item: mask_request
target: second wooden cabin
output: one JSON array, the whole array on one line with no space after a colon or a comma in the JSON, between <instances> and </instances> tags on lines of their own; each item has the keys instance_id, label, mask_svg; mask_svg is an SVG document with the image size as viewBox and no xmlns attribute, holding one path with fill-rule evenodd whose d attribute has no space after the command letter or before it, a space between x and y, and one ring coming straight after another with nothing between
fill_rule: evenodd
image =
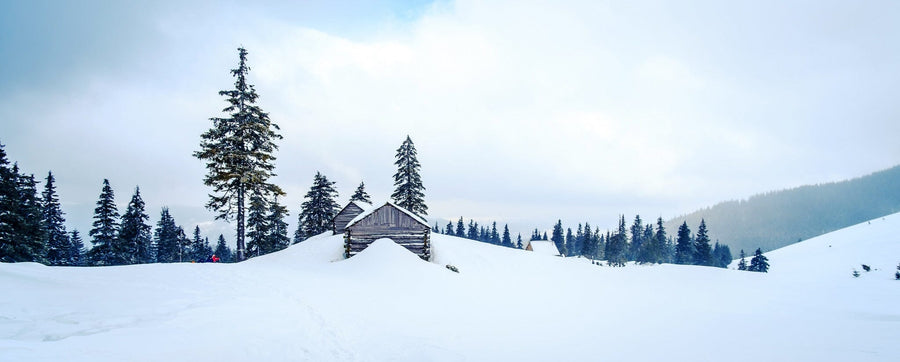
<instances>
[{"instance_id":1,"label":"second wooden cabin","mask_svg":"<svg viewBox=\"0 0 900 362\"><path fill-rule=\"evenodd\" d=\"M424 259L429 260L431 255L430 238L430 227L425 220L409 211L391 202L387 202L383 205L361 213L348 223L345 229L345 257L349 258L362 251L377 239L388 238Z\"/></svg>"}]
</instances>

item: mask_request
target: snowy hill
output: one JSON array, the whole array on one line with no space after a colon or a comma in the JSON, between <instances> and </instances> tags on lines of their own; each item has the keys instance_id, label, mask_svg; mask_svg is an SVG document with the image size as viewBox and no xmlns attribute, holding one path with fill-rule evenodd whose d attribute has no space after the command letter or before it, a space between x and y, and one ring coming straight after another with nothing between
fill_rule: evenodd
<instances>
[{"instance_id":1,"label":"snowy hill","mask_svg":"<svg viewBox=\"0 0 900 362\"><path fill-rule=\"evenodd\" d=\"M890 236L900 229L900 215L895 214L768 253L773 268L766 274L703 267L664 265L615 268L594 266L584 261L504 248L442 235L433 235L434 262L425 262L390 241L381 240L350 260L343 260L341 236L318 236L283 251L236 264L161 264L99 268L48 267L35 264L0 264L0 361L66 360L101 361L139 360L264 361L484 361L513 360L536 361L622 360L639 361L806 361L894 361L900 359L896 342L900 337L900 282L891 279L900 257L900 241ZM864 262L878 269L854 279L850 271ZM446 264L457 266L459 274L446 269Z\"/></svg>"}]
</instances>

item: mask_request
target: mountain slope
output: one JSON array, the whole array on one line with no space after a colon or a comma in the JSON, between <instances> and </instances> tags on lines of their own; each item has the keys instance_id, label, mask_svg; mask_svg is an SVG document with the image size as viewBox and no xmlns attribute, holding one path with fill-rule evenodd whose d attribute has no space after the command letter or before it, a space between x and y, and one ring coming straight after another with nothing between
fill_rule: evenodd
<instances>
[{"instance_id":1,"label":"mountain slope","mask_svg":"<svg viewBox=\"0 0 900 362\"><path fill-rule=\"evenodd\" d=\"M321 235L279 252L236 264L162 264L96 268L48 267L36 264L0 264L0 360L19 361L46 360L93 361L150 360L231 361L263 360L272 361L418 361L575 360L690 361L704 360L769 361L824 360L893 361L900 358L895 342L900 336L900 284L879 273L853 279L845 268L859 261L847 259L847 264L818 264L804 252L771 252L772 274L690 266L664 265L615 268L594 266L585 259L563 258L504 248L443 235L433 235L434 262L423 262L394 243L381 241L349 260L341 260L341 237ZM835 237L831 248L847 248L866 260L898 253L896 239L874 238L856 228ZM900 214L883 220L881 230L900 230ZM446 269L446 264L457 266L459 274ZM865 236L871 243L851 242Z\"/></svg>"},{"instance_id":2,"label":"mountain slope","mask_svg":"<svg viewBox=\"0 0 900 362\"><path fill-rule=\"evenodd\" d=\"M900 165L895 167L848 181L806 186L754 196L746 200L725 202L670 220L666 223L667 230L676 230L685 220L692 231L696 231L701 219L706 219L711 239L729 245L734 257L742 249L749 253L758 248L772 250L868 220L900 212L900 169Z\"/></svg>"}]
</instances>

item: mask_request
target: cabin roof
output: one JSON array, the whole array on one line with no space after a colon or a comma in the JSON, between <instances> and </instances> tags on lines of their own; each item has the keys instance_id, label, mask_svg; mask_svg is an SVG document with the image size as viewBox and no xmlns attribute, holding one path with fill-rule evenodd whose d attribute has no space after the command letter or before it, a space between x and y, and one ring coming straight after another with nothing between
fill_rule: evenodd
<instances>
[{"instance_id":1,"label":"cabin roof","mask_svg":"<svg viewBox=\"0 0 900 362\"><path fill-rule=\"evenodd\" d=\"M383 205L379 207L371 207L370 209L362 208L366 211L358 215L347 224L346 229L352 226L363 219L364 219L376 211L386 206L390 206L402 212L413 219L415 221L421 224L426 227L430 228L426 220L416 215L402 207L392 202L388 201Z\"/></svg>"},{"instance_id":2,"label":"cabin roof","mask_svg":"<svg viewBox=\"0 0 900 362\"><path fill-rule=\"evenodd\" d=\"M358 207L364 211L362 212L368 211L368 210L373 208L373 205L365 202L357 201L350 201L345 207L341 209L338 213L339 214L343 213L344 211L352 205L354 205Z\"/></svg>"},{"instance_id":3,"label":"cabin roof","mask_svg":"<svg viewBox=\"0 0 900 362\"><path fill-rule=\"evenodd\" d=\"M534 240L527 242L532 246L532 250L537 253L542 254L558 256L560 254L554 242L545 240Z\"/></svg>"}]
</instances>

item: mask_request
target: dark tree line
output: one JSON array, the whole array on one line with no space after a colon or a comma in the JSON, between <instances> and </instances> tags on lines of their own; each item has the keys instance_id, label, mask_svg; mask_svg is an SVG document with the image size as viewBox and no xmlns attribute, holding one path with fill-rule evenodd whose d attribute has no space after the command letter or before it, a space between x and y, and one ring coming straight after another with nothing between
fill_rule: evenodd
<instances>
[{"instance_id":1,"label":"dark tree line","mask_svg":"<svg viewBox=\"0 0 900 362\"><path fill-rule=\"evenodd\" d=\"M705 220L701 220L696 235L692 233L686 222L679 227L675 239L669 236L662 218L658 218L655 223L644 223L639 214L628 227L624 216L619 217L616 230L601 232L598 227L592 229L589 223L578 224L575 230L571 228L564 228L560 219L553 227L549 240L553 241L561 255L569 257L583 257L595 260L605 260L609 266L622 266L631 261L641 264L668 263L719 267L726 268L732 262L732 255L729 246L716 242L711 244L709 234ZM532 232L531 240L547 240L546 231L543 235L536 229Z\"/></svg>"},{"instance_id":2,"label":"dark tree line","mask_svg":"<svg viewBox=\"0 0 900 362\"><path fill-rule=\"evenodd\" d=\"M432 232L474 240L496 245L512 248L524 249L525 246L522 240L521 234L518 234L515 242L513 241L507 224L504 225L502 232L497 228L497 222L492 222L490 226L484 225L480 225L475 221L470 219L468 224L465 224L463 217L460 217L455 227L453 222L449 222L445 228L440 228L437 223L432 229Z\"/></svg>"},{"instance_id":3,"label":"dark tree line","mask_svg":"<svg viewBox=\"0 0 900 362\"><path fill-rule=\"evenodd\" d=\"M231 261L232 255L222 235L219 239L220 243L214 252L206 239L201 237L199 227L195 227L192 240L186 237L184 230L175 223L167 208L163 208L155 230L151 226L139 188L136 188L124 213L120 215L115 202L115 194L108 180L104 180L94 213L92 228L89 232L90 249L85 247L81 234L78 230L67 231L65 225L65 214L61 209L59 196L56 190L56 178L50 171L43 183L43 191L38 195L36 182L33 176L21 174L15 164L10 166L2 145L0 145L0 262L36 262L57 266L88 266L141 264L161 262L204 261L214 253L224 261Z\"/></svg>"}]
</instances>

